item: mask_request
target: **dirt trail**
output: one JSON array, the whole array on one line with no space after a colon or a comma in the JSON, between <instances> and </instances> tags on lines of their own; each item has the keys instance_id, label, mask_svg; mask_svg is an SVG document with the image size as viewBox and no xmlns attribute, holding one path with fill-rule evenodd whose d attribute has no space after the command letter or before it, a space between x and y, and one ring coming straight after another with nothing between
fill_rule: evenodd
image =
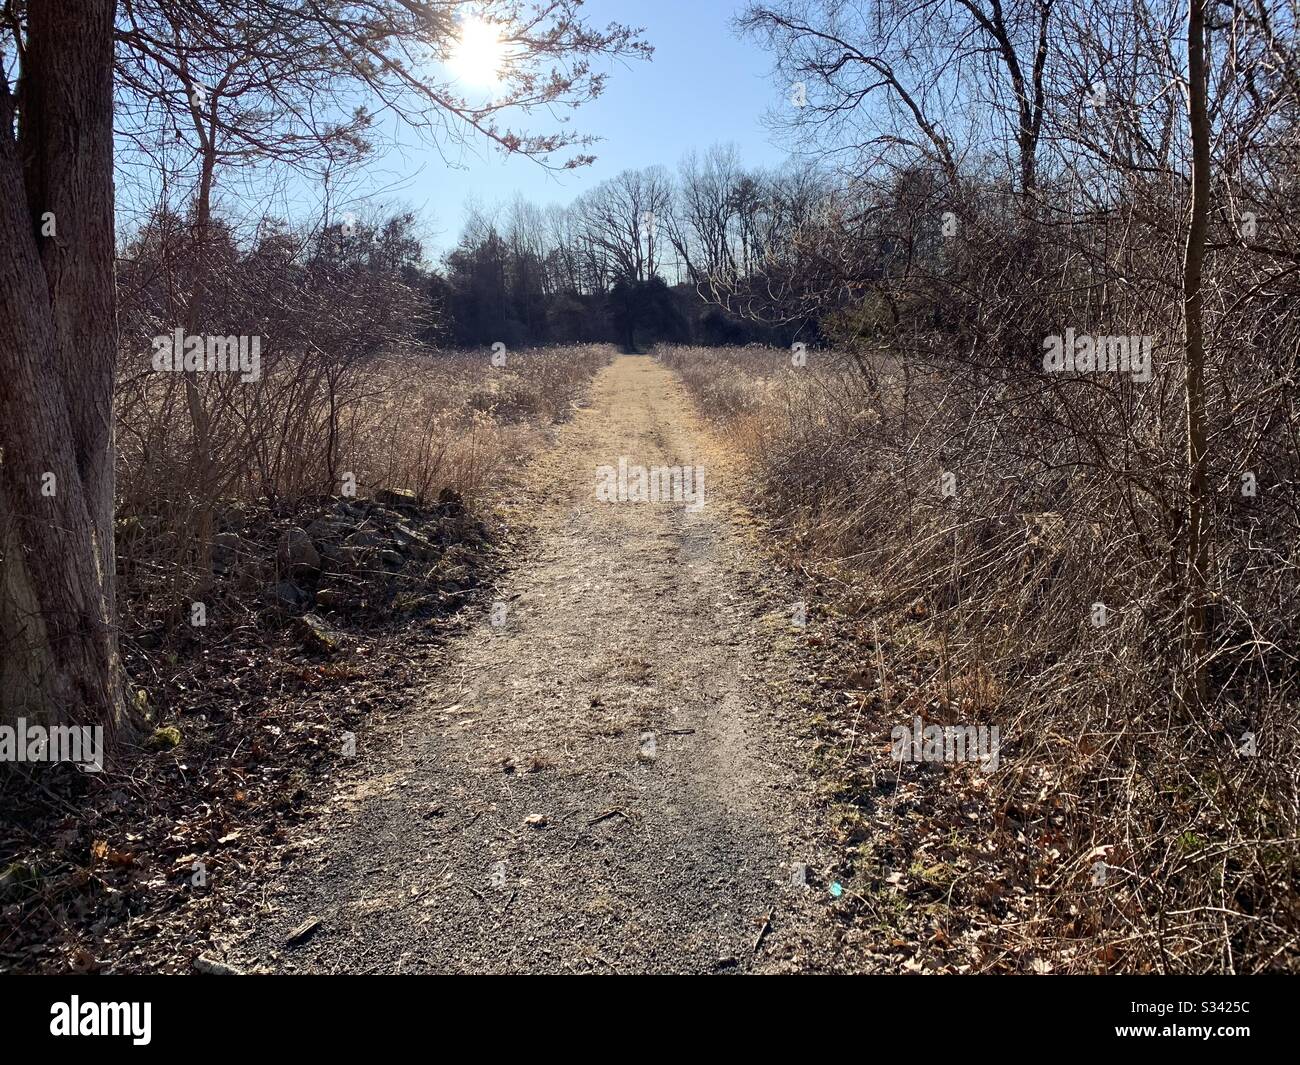
<instances>
[{"instance_id":1,"label":"dirt trail","mask_svg":"<svg viewBox=\"0 0 1300 1065\"><path fill-rule=\"evenodd\" d=\"M624 356L599 373L590 400L528 474L528 490L515 503L533 531L528 552L496 594L506 607L451 642L434 688L356 742L376 769L343 796L300 848L301 860L267 891L267 907L232 958L272 971L449 972L538 971L701 972L806 968L823 891L792 886L795 863L818 865L797 712L777 694L800 669L789 650L790 601L749 543L730 497L736 486L723 456L715 453L676 375L648 357ZM620 459L642 466L704 466L704 505L596 501L596 469ZM310 917L322 923L304 942L286 945L291 932Z\"/></svg>"}]
</instances>

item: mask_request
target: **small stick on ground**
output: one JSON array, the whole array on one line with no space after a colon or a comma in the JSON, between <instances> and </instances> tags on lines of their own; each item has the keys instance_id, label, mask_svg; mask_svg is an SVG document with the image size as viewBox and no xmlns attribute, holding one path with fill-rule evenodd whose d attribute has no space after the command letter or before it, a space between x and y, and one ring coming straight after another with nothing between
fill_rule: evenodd
<instances>
[{"instance_id":1,"label":"small stick on ground","mask_svg":"<svg viewBox=\"0 0 1300 1065\"><path fill-rule=\"evenodd\" d=\"M771 931L771 922L775 912L775 907L768 913L759 931L753 947L753 955L757 955L767 934Z\"/></svg>"}]
</instances>

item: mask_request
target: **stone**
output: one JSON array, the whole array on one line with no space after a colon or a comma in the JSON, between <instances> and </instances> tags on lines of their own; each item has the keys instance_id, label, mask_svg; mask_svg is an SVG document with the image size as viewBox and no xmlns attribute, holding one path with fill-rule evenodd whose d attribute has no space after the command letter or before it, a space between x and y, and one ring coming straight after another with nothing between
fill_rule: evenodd
<instances>
[{"instance_id":1,"label":"stone","mask_svg":"<svg viewBox=\"0 0 1300 1065\"><path fill-rule=\"evenodd\" d=\"M326 653L331 653L338 649L339 640L320 617L314 614L307 614L295 621L294 630L305 647L309 650Z\"/></svg>"},{"instance_id":2,"label":"stone","mask_svg":"<svg viewBox=\"0 0 1300 1065\"><path fill-rule=\"evenodd\" d=\"M284 607L291 608L302 606L310 600L307 593L297 585L290 581L282 581L268 590L267 597L277 605Z\"/></svg>"},{"instance_id":3,"label":"stone","mask_svg":"<svg viewBox=\"0 0 1300 1065\"><path fill-rule=\"evenodd\" d=\"M347 528L347 524L335 518L322 517L314 520L306 527L306 535L316 544L341 537Z\"/></svg>"},{"instance_id":4,"label":"stone","mask_svg":"<svg viewBox=\"0 0 1300 1065\"><path fill-rule=\"evenodd\" d=\"M375 499L378 503L391 506L416 505L418 501L415 492L407 489L380 489L375 494Z\"/></svg>"},{"instance_id":5,"label":"stone","mask_svg":"<svg viewBox=\"0 0 1300 1065\"><path fill-rule=\"evenodd\" d=\"M242 543L241 538L233 532L220 532L213 538L212 561L215 570L222 572L228 571L235 562Z\"/></svg>"},{"instance_id":6,"label":"stone","mask_svg":"<svg viewBox=\"0 0 1300 1065\"><path fill-rule=\"evenodd\" d=\"M321 558L306 531L294 525L282 533L277 551L277 559L282 569L296 575L319 572Z\"/></svg>"},{"instance_id":7,"label":"stone","mask_svg":"<svg viewBox=\"0 0 1300 1065\"><path fill-rule=\"evenodd\" d=\"M428 559L436 549L429 540L403 524L399 523L392 528L393 535L403 549L417 559Z\"/></svg>"},{"instance_id":8,"label":"stone","mask_svg":"<svg viewBox=\"0 0 1300 1065\"><path fill-rule=\"evenodd\" d=\"M337 609L345 603L345 596L341 590L333 587L327 587L318 590L314 601L319 608L329 610Z\"/></svg>"},{"instance_id":9,"label":"stone","mask_svg":"<svg viewBox=\"0 0 1300 1065\"><path fill-rule=\"evenodd\" d=\"M198 955L191 964L196 973L207 975L245 975L240 969L205 955Z\"/></svg>"}]
</instances>

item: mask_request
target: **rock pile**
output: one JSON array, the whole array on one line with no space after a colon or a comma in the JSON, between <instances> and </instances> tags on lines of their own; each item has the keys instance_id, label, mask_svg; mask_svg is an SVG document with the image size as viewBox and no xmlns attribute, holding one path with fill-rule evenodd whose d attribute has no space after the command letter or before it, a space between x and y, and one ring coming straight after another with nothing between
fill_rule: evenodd
<instances>
[{"instance_id":1,"label":"rock pile","mask_svg":"<svg viewBox=\"0 0 1300 1065\"><path fill-rule=\"evenodd\" d=\"M234 505L222 515L222 530L214 537L213 568L217 578L244 589L260 588L262 598L275 609L306 616L298 626L306 643L318 650L328 650L326 618L336 625L352 620L363 621L380 614L454 611L479 584L490 544L486 529L467 512L458 494L446 490L433 506L421 506L410 491L390 489L377 492L373 499L322 498L302 502L290 513Z\"/></svg>"}]
</instances>

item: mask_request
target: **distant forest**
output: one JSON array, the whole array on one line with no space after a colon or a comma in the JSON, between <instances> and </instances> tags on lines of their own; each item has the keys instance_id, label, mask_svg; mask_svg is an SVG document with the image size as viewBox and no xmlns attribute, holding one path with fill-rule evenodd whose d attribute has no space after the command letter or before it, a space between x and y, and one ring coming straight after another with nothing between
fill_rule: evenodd
<instances>
[{"instance_id":1,"label":"distant forest","mask_svg":"<svg viewBox=\"0 0 1300 1065\"><path fill-rule=\"evenodd\" d=\"M702 155L688 155L674 177L662 166L626 171L592 189L569 206L540 207L520 198L496 214L474 211L465 225L458 246L426 283L438 306L440 335L459 348L502 342L511 347L550 343L612 341L629 348L659 340L710 345L756 342L786 344L795 336L807 337L814 324L805 316L790 313L776 301L735 303L737 281L771 258L773 245L808 217L822 188L806 175L746 170L731 147L716 146Z\"/></svg>"},{"instance_id":2,"label":"distant forest","mask_svg":"<svg viewBox=\"0 0 1300 1065\"><path fill-rule=\"evenodd\" d=\"M611 342L636 351L660 341L715 346L756 342L783 345L817 336L816 319L770 293L761 299L745 287L759 265L778 260L775 246L811 218L815 201L827 191L805 176L746 171L731 147L715 147L702 156L687 156L674 179L663 166L623 172L565 206L540 207L521 198L496 211L472 210L454 250L432 263L420 238L421 219L411 211L354 213L327 208L315 221L290 223L271 217L237 225L216 212L204 223L213 253L204 267L214 288L214 305L233 311L270 291L284 294L275 306L298 323L263 321L262 328L285 339L298 333L317 295L338 301L340 287L349 293L357 318L340 326L371 352L420 345L461 348L503 343L512 349L558 343ZM171 319L167 294L195 268L185 253L198 220L167 209L150 211L118 248L124 343L132 350Z\"/></svg>"}]
</instances>

